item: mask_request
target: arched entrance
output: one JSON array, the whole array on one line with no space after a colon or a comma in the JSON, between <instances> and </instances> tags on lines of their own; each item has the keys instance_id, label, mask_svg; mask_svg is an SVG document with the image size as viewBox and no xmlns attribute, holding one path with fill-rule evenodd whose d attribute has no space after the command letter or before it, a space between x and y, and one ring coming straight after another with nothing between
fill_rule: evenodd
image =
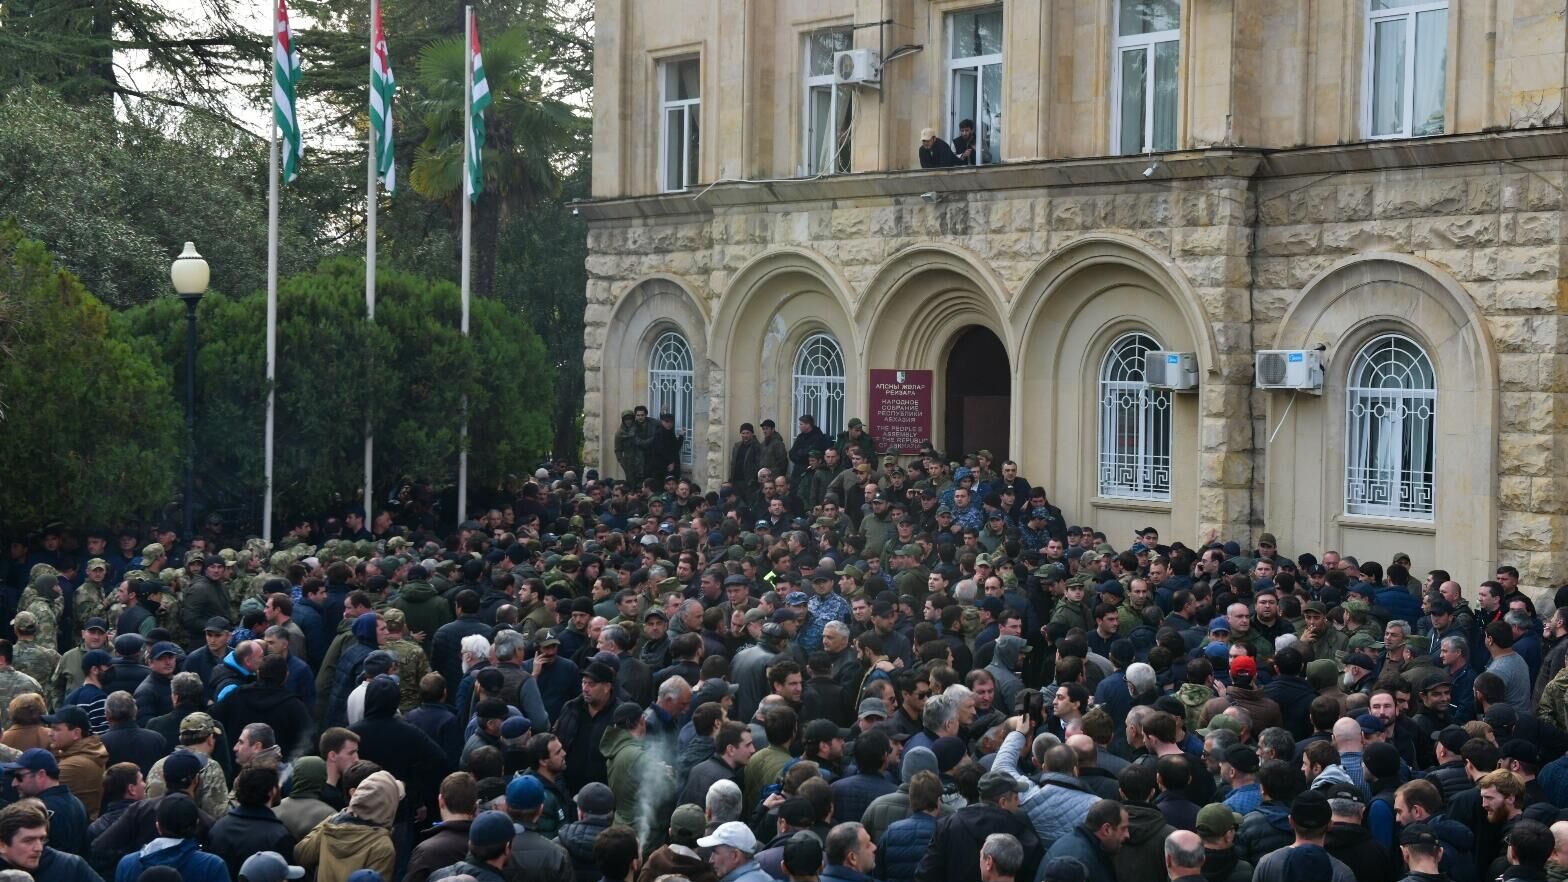
<instances>
[{"instance_id":1,"label":"arched entrance","mask_svg":"<svg viewBox=\"0 0 1568 882\"><path fill-rule=\"evenodd\" d=\"M945 390L942 450L950 460L959 461L965 454L984 449L991 451L997 463L1008 458L1011 385L1011 370L1005 346L994 331L979 325L971 325L958 335L947 355L943 386Z\"/></svg>"}]
</instances>

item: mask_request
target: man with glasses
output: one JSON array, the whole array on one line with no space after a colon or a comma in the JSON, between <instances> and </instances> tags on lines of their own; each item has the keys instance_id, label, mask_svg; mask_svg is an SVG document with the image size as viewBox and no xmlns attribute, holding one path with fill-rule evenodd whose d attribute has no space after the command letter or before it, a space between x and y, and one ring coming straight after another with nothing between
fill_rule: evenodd
<instances>
[{"instance_id":1,"label":"man with glasses","mask_svg":"<svg viewBox=\"0 0 1568 882\"><path fill-rule=\"evenodd\" d=\"M54 756L45 748L32 748L23 752L17 761L5 764L4 769L16 791L26 797L37 798L43 803L49 817L48 845L57 850L79 855L86 853L87 844L88 817L86 807L60 780L60 771Z\"/></svg>"}]
</instances>

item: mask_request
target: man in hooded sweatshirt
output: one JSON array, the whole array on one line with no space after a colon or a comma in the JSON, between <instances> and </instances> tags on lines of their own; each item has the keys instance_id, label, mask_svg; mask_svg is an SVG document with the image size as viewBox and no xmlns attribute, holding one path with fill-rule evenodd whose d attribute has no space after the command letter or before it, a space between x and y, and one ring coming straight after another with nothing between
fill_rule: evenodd
<instances>
[{"instance_id":1,"label":"man in hooded sweatshirt","mask_svg":"<svg viewBox=\"0 0 1568 882\"><path fill-rule=\"evenodd\" d=\"M614 824L635 825L642 786L649 780L648 776L655 771L645 752L641 739L646 732L646 720L639 705L625 701L614 709L611 725L601 737L600 748L608 763L608 783L615 796Z\"/></svg>"},{"instance_id":2,"label":"man in hooded sweatshirt","mask_svg":"<svg viewBox=\"0 0 1568 882\"><path fill-rule=\"evenodd\" d=\"M1153 805L1156 783L1156 771L1152 764L1133 764L1122 770L1117 776L1123 807L1128 817L1128 838L1113 855L1113 864L1118 880L1144 880L1157 879L1164 870L1164 845L1166 838L1177 829L1167 823L1162 812Z\"/></svg>"},{"instance_id":3,"label":"man in hooded sweatshirt","mask_svg":"<svg viewBox=\"0 0 1568 882\"><path fill-rule=\"evenodd\" d=\"M427 581L428 575L422 565L414 564L409 567L403 586L390 606L404 611L408 633L413 637L422 637L422 649L430 651L435 634L444 625L452 621L451 606L443 596Z\"/></svg>"},{"instance_id":4,"label":"man in hooded sweatshirt","mask_svg":"<svg viewBox=\"0 0 1568 882\"><path fill-rule=\"evenodd\" d=\"M396 680L383 674L367 684L364 717L350 729L360 738L359 759L372 761L407 785L409 798L400 814L400 820L411 821L415 808L422 806L434 807L441 780L452 770L445 751L417 727L406 721L397 713L401 694Z\"/></svg>"},{"instance_id":5,"label":"man in hooded sweatshirt","mask_svg":"<svg viewBox=\"0 0 1568 882\"><path fill-rule=\"evenodd\" d=\"M391 636L380 616L374 613L366 613L355 618L350 627L354 642L345 646L337 659L326 717L323 723L328 726L347 724L346 706L349 693L363 680L363 665L366 658Z\"/></svg>"},{"instance_id":6,"label":"man in hooded sweatshirt","mask_svg":"<svg viewBox=\"0 0 1568 882\"><path fill-rule=\"evenodd\" d=\"M1022 670L1022 656L1027 650L1027 643L1020 637L1009 635L998 638L994 645L992 662L985 669L995 680L996 697L995 702L1007 714L1014 710L1016 697L1024 687L1024 683L1017 673Z\"/></svg>"},{"instance_id":7,"label":"man in hooded sweatshirt","mask_svg":"<svg viewBox=\"0 0 1568 882\"><path fill-rule=\"evenodd\" d=\"M334 808L319 798L327 779L327 762L319 757L307 756L295 760L292 767L292 781L289 796L283 799L274 812L297 840L302 838L321 822L335 813Z\"/></svg>"},{"instance_id":8,"label":"man in hooded sweatshirt","mask_svg":"<svg viewBox=\"0 0 1568 882\"><path fill-rule=\"evenodd\" d=\"M177 871L184 882L230 882L229 871L222 858L202 851L197 838L200 832L200 813L195 803L183 794L174 794L158 803L156 820L158 836L139 850L123 857L116 868L114 882L135 882L145 870L154 867L168 867Z\"/></svg>"},{"instance_id":9,"label":"man in hooded sweatshirt","mask_svg":"<svg viewBox=\"0 0 1568 882\"><path fill-rule=\"evenodd\" d=\"M346 882L355 871L363 868L377 871L386 879L392 879L397 858L390 829L404 795L403 784L387 771L378 771L365 778L354 791L347 809L324 821L302 838L295 849L295 859L308 869L314 869L316 882ZM393 683L393 698L395 706L396 689Z\"/></svg>"}]
</instances>

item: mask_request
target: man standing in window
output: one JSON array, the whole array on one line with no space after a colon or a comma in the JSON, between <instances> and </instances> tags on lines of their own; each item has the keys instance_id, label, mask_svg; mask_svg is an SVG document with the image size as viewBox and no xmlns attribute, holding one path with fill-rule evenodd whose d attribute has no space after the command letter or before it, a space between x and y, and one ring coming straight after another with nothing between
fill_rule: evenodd
<instances>
[{"instance_id":1,"label":"man standing in window","mask_svg":"<svg viewBox=\"0 0 1568 882\"><path fill-rule=\"evenodd\" d=\"M965 119L959 122L959 135L952 141L952 150L956 158L956 165L976 165L977 157L975 133L975 125L973 119Z\"/></svg>"},{"instance_id":2,"label":"man standing in window","mask_svg":"<svg viewBox=\"0 0 1568 882\"><path fill-rule=\"evenodd\" d=\"M922 168L941 168L957 166L959 162L953 151L945 141L937 137L934 129L927 127L921 131L921 145L919 149L920 164Z\"/></svg>"}]
</instances>

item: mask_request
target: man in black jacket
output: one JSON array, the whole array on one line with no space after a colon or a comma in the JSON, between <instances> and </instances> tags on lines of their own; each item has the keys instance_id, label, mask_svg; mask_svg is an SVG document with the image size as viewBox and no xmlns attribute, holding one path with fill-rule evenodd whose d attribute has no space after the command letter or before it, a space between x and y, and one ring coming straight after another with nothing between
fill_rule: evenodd
<instances>
[{"instance_id":1,"label":"man in black jacket","mask_svg":"<svg viewBox=\"0 0 1568 882\"><path fill-rule=\"evenodd\" d=\"M418 728L402 719L397 712L401 691L395 678L383 675L370 680L366 688L364 717L350 728L360 738L359 757L377 764L404 784L407 794L400 807L401 820L412 818L414 808L422 806L435 807L440 782L451 769L445 751Z\"/></svg>"},{"instance_id":2,"label":"man in black jacket","mask_svg":"<svg viewBox=\"0 0 1568 882\"><path fill-rule=\"evenodd\" d=\"M677 804L705 805L706 794L713 785L721 780L728 780L743 787L742 773L744 767L755 751L752 733L747 726L739 722L731 721L721 725L714 741L714 755L693 767L686 779L686 785Z\"/></svg>"},{"instance_id":3,"label":"man in black jacket","mask_svg":"<svg viewBox=\"0 0 1568 882\"><path fill-rule=\"evenodd\" d=\"M255 765L242 770L235 780L233 790L235 806L213 825L208 840L208 851L224 859L232 878L238 879L242 865L250 855L263 851L271 851L291 857L296 841L282 821L278 819L270 807L279 796L279 777L277 769L266 765Z\"/></svg>"},{"instance_id":4,"label":"man in black jacket","mask_svg":"<svg viewBox=\"0 0 1568 882\"><path fill-rule=\"evenodd\" d=\"M160 835L156 825L157 810L162 801L172 795L182 794L194 800L200 772L207 759L198 752L178 749L164 761L163 772L167 790L163 796L144 799L134 803L106 830L96 837L90 847L94 866L105 872L112 874L121 857L143 847ZM213 824L213 819L198 809L203 837Z\"/></svg>"},{"instance_id":5,"label":"man in black jacket","mask_svg":"<svg viewBox=\"0 0 1568 882\"><path fill-rule=\"evenodd\" d=\"M929 127L922 130L919 156L921 168L941 168L957 166L960 162L947 142L937 136L935 130ZM966 868L966 872L972 872L972 868ZM975 853L978 857L978 848Z\"/></svg>"},{"instance_id":6,"label":"man in black jacket","mask_svg":"<svg viewBox=\"0 0 1568 882\"><path fill-rule=\"evenodd\" d=\"M276 735L277 743L285 759L290 759L310 750L314 743L316 731L309 709L301 698L286 687L288 660L282 656L270 655L262 659L256 681L232 691L225 700L214 707L213 713L222 725L225 732L241 732L249 723L264 722L271 726Z\"/></svg>"},{"instance_id":7,"label":"man in black jacket","mask_svg":"<svg viewBox=\"0 0 1568 882\"><path fill-rule=\"evenodd\" d=\"M1039 840L1030 823L1018 811L1019 793L1027 789L1027 784L1005 773L988 772L981 777L978 787L981 800L939 820L929 848L917 867L913 882L941 882L974 877L981 848L990 833L1008 833L1017 838L1024 851L1024 861L1017 878L1034 879L1039 862L1043 855Z\"/></svg>"},{"instance_id":8,"label":"man in black jacket","mask_svg":"<svg viewBox=\"0 0 1568 882\"><path fill-rule=\"evenodd\" d=\"M470 589L462 589L456 593L455 603L457 618L439 628L433 636L430 661L433 669L442 674L450 688L454 690L462 678L461 644L464 637L476 634L483 636L488 640L493 637L494 629L479 618L480 598L478 593Z\"/></svg>"},{"instance_id":9,"label":"man in black jacket","mask_svg":"<svg viewBox=\"0 0 1568 882\"><path fill-rule=\"evenodd\" d=\"M18 870L30 874L36 879L46 879L52 882L101 882L100 878L82 857L60 851L46 845L49 834L49 819L44 809L32 803L17 803L0 810L0 870Z\"/></svg>"},{"instance_id":10,"label":"man in black jacket","mask_svg":"<svg viewBox=\"0 0 1568 882\"><path fill-rule=\"evenodd\" d=\"M101 737L103 744L108 750L108 765L123 762L135 763L145 775L156 762L168 753L170 742L159 732L137 726L137 703L124 691L111 694L105 703L105 717L108 727Z\"/></svg>"}]
</instances>

